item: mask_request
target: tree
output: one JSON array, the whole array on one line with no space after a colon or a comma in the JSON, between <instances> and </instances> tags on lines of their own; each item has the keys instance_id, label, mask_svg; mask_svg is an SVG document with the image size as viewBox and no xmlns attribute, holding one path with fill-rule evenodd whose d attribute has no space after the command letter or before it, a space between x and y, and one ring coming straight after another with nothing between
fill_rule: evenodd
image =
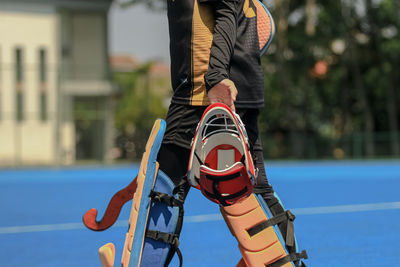
<instances>
[{"instance_id":1,"label":"tree","mask_svg":"<svg viewBox=\"0 0 400 267\"><path fill-rule=\"evenodd\" d=\"M156 118L164 118L166 114L166 109L163 104L162 96L153 92L149 74L152 64L148 63L129 73L114 73L114 81L124 90L117 105L115 117L116 127L119 133L117 140L118 146L122 153L121 158L140 159L144 150L146 141Z\"/></svg>"}]
</instances>

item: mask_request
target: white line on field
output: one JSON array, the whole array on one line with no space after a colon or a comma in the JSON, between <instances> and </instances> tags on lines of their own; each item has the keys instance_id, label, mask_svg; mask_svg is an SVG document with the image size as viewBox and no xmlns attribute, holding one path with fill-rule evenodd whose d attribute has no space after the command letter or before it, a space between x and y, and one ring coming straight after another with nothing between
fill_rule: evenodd
<instances>
[{"instance_id":1,"label":"white line on field","mask_svg":"<svg viewBox=\"0 0 400 267\"><path fill-rule=\"evenodd\" d=\"M331 206L307 208L296 208L290 210L296 215L306 215L325 214L346 213L357 212L400 209L400 202L385 202L383 203L357 204L353 205L345 205ZM47 224L41 225L19 226L0 227L0 234L5 234L28 233L34 232L57 231L83 229L86 227L81 223L65 223L63 224ZM184 221L188 223L195 223L224 220L223 219L220 213L213 214L206 214L186 216ZM128 220L118 220L112 227L128 227Z\"/></svg>"},{"instance_id":2,"label":"white line on field","mask_svg":"<svg viewBox=\"0 0 400 267\"><path fill-rule=\"evenodd\" d=\"M327 206L323 207L305 208L300 208L292 209L293 213L299 215L304 215L325 214L344 213L357 212L370 211L387 210L391 210L400 209L400 202L384 202L386 203L381 203L359 204L349 205Z\"/></svg>"}]
</instances>

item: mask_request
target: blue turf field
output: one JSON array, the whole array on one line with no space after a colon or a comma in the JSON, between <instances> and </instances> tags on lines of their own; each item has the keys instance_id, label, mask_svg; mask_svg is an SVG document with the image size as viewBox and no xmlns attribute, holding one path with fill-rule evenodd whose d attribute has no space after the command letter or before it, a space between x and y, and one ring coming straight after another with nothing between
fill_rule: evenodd
<instances>
[{"instance_id":1,"label":"blue turf field","mask_svg":"<svg viewBox=\"0 0 400 267\"><path fill-rule=\"evenodd\" d=\"M400 165L400 161L361 161L359 162L309 162L287 163L281 162L267 163L267 169L271 182L286 206L296 214L295 227L300 247L307 249L309 255L308 266L400 266ZM84 228L81 219L84 212L93 207L97 208L101 217L109 200L115 192L126 186L136 174L138 166L95 167L64 169L0 170L0 267L21 266L100 266L96 250L103 244L111 241L115 243L117 252L116 262L120 261L130 208L130 204L124 207L118 223L107 231L97 233ZM185 206L185 222L181 237L181 248L184 258L184 267L193 266L235 266L240 257L235 241L219 215L218 208L206 199L196 190L191 190ZM171 266L178 266L175 258Z\"/></svg>"}]
</instances>

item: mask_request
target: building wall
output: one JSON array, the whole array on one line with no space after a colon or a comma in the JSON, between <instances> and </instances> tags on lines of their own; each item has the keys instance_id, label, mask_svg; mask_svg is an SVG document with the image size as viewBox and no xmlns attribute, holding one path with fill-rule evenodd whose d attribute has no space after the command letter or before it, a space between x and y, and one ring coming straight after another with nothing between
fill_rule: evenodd
<instances>
[{"instance_id":1,"label":"building wall","mask_svg":"<svg viewBox=\"0 0 400 267\"><path fill-rule=\"evenodd\" d=\"M105 43L102 41L105 40L103 29L106 27L104 19L100 14L78 14L73 14L71 23L73 29L72 48L72 63L76 66L80 66L80 71L76 74L75 78L80 79L97 80L105 79L105 61L106 63L105 54Z\"/></svg>"},{"instance_id":2,"label":"building wall","mask_svg":"<svg viewBox=\"0 0 400 267\"><path fill-rule=\"evenodd\" d=\"M13 4L7 4L6 8L0 10L0 122L0 165L29 164L45 164L54 163L56 158L56 144L55 131L56 127L57 71L58 62L57 53L57 44L58 38L57 34L58 22L56 11L49 6L24 3L23 5ZM15 65L16 61L15 48L20 48L22 52L22 80L19 86L16 80ZM40 49L44 49L46 56L46 81L42 84L40 77L39 57ZM20 87L22 95L23 119L17 122L17 87ZM46 110L47 120L41 120L40 105L41 90L45 93L46 97L45 101L47 106Z\"/></svg>"},{"instance_id":3,"label":"building wall","mask_svg":"<svg viewBox=\"0 0 400 267\"><path fill-rule=\"evenodd\" d=\"M66 11L61 13L62 22L61 27L61 37L63 53L63 63L65 71L62 73L63 79L76 80L104 80L106 77L106 71L107 61L106 57L107 53L105 29L107 27L104 13L98 12L70 12Z\"/></svg>"}]
</instances>

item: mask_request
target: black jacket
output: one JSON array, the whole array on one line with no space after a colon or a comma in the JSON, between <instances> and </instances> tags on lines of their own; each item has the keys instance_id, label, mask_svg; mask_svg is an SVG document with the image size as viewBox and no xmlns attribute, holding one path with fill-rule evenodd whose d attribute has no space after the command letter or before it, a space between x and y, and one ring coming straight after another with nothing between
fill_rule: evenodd
<instances>
[{"instance_id":1,"label":"black jacket","mask_svg":"<svg viewBox=\"0 0 400 267\"><path fill-rule=\"evenodd\" d=\"M213 86L225 78L231 79L235 84L238 90L238 94L235 106L241 108L258 108L263 106L264 100L264 85L260 57L260 49L257 31L257 12L253 0L168 0L168 15L170 39L171 71L172 86L174 91L172 103L193 105L200 106L209 105L207 91Z\"/></svg>"}]
</instances>

